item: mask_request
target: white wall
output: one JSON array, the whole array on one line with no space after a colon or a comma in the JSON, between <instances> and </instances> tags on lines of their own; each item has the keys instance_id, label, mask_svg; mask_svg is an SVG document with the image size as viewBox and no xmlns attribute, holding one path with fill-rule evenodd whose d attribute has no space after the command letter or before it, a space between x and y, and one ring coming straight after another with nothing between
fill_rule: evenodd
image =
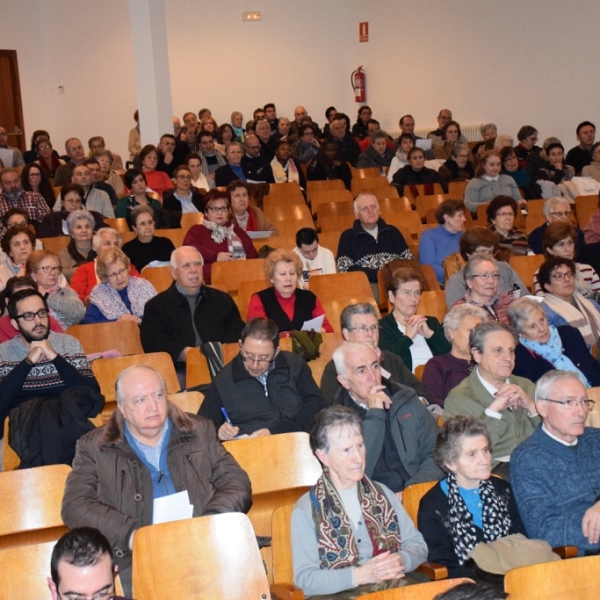
<instances>
[{"instance_id":1,"label":"white wall","mask_svg":"<svg viewBox=\"0 0 600 600\"><path fill-rule=\"evenodd\" d=\"M584 118L599 122L596 100L600 95L600 81L594 74L595 36L600 13L598 0L488 0L422 1L414 0L230 0L218 3L207 0L165 0L174 112L179 115L208 105L219 123L228 119L232 110L241 110L248 119L255 107L273 100L280 115L292 116L295 104L303 104L317 121L323 124L325 108L331 104L355 118L356 107L349 81L350 73L361 63L367 71L367 101L385 128L396 128L399 115L412 112L419 127L435 127L438 109L448 106L463 125L495 120L501 133L514 134L526 122L539 128L541 138L557 134L568 148L575 144L574 128ZM69 0L0 0L1 47L17 50L27 139L35 128L48 128L57 149L72 134L86 142L91 135L103 134L109 147L126 155L126 141L136 103L128 2L124 0L85 1ZM358 44L358 22L370 21L370 42ZM261 23L242 23L241 11L261 10ZM58 94L58 85L65 85L65 94Z\"/></svg>"}]
</instances>

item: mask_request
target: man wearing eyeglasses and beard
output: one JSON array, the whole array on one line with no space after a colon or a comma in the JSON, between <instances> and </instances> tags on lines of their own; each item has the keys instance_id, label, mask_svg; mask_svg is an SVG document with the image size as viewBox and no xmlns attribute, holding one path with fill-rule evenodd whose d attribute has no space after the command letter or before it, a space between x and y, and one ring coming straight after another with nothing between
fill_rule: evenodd
<instances>
[{"instance_id":1,"label":"man wearing eyeglasses and beard","mask_svg":"<svg viewBox=\"0 0 600 600\"><path fill-rule=\"evenodd\" d=\"M94 377L80 343L77 339L69 335L55 332L49 330L49 310L45 300L36 289L24 289L13 294L8 303L8 311L12 326L20 333L16 337L0 345L0 426L11 410L28 400L39 397L52 398L60 396L62 392L75 386L88 387L98 393L100 389L98 383Z\"/></svg>"},{"instance_id":2,"label":"man wearing eyeglasses and beard","mask_svg":"<svg viewBox=\"0 0 600 600\"><path fill-rule=\"evenodd\" d=\"M260 436L297 431L309 431L314 415L325 407L322 395L304 359L293 353L279 350L279 332L274 322L263 318L254 318L247 323L241 334L239 354L218 374L209 388L198 414L212 420L217 428L219 440L229 440L244 436Z\"/></svg>"}]
</instances>

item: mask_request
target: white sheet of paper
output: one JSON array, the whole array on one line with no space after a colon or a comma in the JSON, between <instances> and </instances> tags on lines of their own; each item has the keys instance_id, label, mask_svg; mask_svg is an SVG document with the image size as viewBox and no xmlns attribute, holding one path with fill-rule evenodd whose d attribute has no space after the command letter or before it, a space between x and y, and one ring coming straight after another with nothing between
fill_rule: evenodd
<instances>
[{"instance_id":1,"label":"white sheet of paper","mask_svg":"<svg viewBox=\"0 0 600 600\"><path fill-rule=\"evenodd\" d=\"M432 144L432 140L428 138L424 139L419 139L415 140L415 143L416 147L421 149L425 151L431 149Z\"/></svg>"},{"instance_id":2,"label":"white sheet of paper","mask_svg":"<svg viewBox=\"0 0 600 600\"><path fill-rule=\"evenodd\" d=\"M265 238L269 238L274 233L271 231L246 231L247 235L252 239Z\"/></svg>"},{"instance_id":3,"label":"white sheet of paper","mask_svg":"<svg viewBox=\"0 0 600 600\"><path fill-rule=\"evenodd\" d=\"M187 489L178 493L155 499L153 505L153 524L162 523L192 518L193 514L193 505L190 504Z\"/></svg>"},{"instance_id":4,"label":"white sheet of paper","mask_svg":"<svg viewBox=\"0 0 600 600\"><path fill-rule=\"evenodd\" d=\"M325 315L320 316L304 322L302 326L302 331L308 331L313 330L319 332L322 328Z\"/></svg>"}]
</instances>

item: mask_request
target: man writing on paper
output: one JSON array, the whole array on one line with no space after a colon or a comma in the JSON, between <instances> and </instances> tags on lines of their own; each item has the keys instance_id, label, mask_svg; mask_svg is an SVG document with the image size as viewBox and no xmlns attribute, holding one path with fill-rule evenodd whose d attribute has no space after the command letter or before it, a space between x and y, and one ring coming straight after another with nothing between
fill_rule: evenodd
<instances>
[{"instance_id":1,"label":"man writing on paper","mask_svg":"<svg viewBox=\"0 0 600 600\"><path fill-rule=\"evenodd\" d=\"M131 552L136 529L154 522L156 500L187 492L187 503L193 506L193 516L231 512L247 512L251 505L251 486L247 475L217 440L214 429L207 420L183 412L167 399L165 383L160 375L150 367L141 365L128 368L119 375L116 382L117 409L104 427L94 430L79 440L72 470L68 477L62 504L62 519L69 528L85 526L98 528L109 540L114 550L124 591L131 596Z\"/></svg>"}]
</instances>

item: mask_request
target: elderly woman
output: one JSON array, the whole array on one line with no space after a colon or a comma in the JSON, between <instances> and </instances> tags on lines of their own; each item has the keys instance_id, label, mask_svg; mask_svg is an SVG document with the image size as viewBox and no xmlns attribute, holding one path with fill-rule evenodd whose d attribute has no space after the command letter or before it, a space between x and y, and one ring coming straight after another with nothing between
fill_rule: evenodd
<instances>
[{"instance_id":1,"label":"elderly woman","mask_svg":"<svg viewBox=\"0 0 600 600\"><path fill-rule=\"evenodd\" d=\"M1 246L3 253L0 257L0 290L4 289L8 280L15 276L24 276L26 263L36 244L36 238L27 225L16 225L8 228L1 241Z\"/></svg>"},{"instance_id":2,"label":"elderly woman","mask_svg":"<svg viewBox=\"0 0 600 600\"><path fill-rule=\"evenodd\" d=\"M471 155L468 146L458 143L453 146L451 155L439 169L438 174L445 189L447 189L449 182L454 181L467 181L472 179L475 175L475 170L471 159Z\"/></svg>"},{"instance_id":3,"label":"elderly woman","mask_svg":"<svg viewBox=\"0 0 600 600\"><path fill-rule=\"evenodd\" d=\"M579 330L568 325L553 326L549 324L545 313L539 302L531 298L525 297L514 301L507 310L511 325L518 335L520 343L515 350L515 366L514 373L535 382L548 371L555 369L576 372L586 387L600 386L600 364L588 351L584 340Z\"/></svg>"},{"instance_id":4,"label":"elderly woman","mask_svg":"<svg viewBox=\"0 0 600 600\"><path fill-rule=\"evenodd\" d=\"M576 290L575 285L576 264L571 260L556 256L548 259L542 264L538 272L538 281L544 293L544 299L541 306L545 311L550 325L571 325L579 330L589 348L597 344L600 337L600 307L595 301L587 299Z\"/></svg>"},{"instance_id":5,"label":"elderly woman","mask_svg":"<svg viewBox=\"0 0 600 600\"><path fill-rule=\"evenodd\" d=\"M441 159L448 160L452 155L452 153L455 146L459 141L462 135L460 125L455 121L448 121L442 128L442 134L437 144L434 144L434 155L436 159ZM472 161L472 157L469 150L469 157Z\"/></svg>"},{"instance_id":6,"label":"elderly woman","mask_svg":"<svg viewBox=\"0 0 600 600\"><path fill-rule=\"evenodd\" d=\"M140 325L143 315L146 302L156 295L156 291L150 282L140 277L130 277L130 262L127 256L118 248L108 248L99 255L96 268L100 282L91 290L90 301L81 324L130 320Z\"/></svg>"},{"instance_id":7,"label":"elderly woman","mask_svg":"<svg viewBox=\"0 0 600 600\"><path fill-rule=\"evenodd\" d=\"M82 301L86 301L93 288L96 286L99 281L97 271L97 257L105 250L111 248L121 248L122 243L122 239L119 233L111 227L105 227L98 230L94 235L92 241L92 250L94 254L93 259L81 265L74 271L70 282L72 287ZM134 266L132 266L130 275L139 277L139 273Z\"/></svg>"},{"instance_id":8,"label":"elderly woman","mask_svg":"<svg viewBox=\"0 0 600 600\"><path fill-rule=\"evenodd\" d=\"M510 455L517 445L531 434L541 421L537 413L533 399L535 387L530 380L512 375L515 364L515 350L518 340L516 335L506 324L494 321L483 323L475 327L470 336L469 343L474 361L477 365L466 379L450 391L444 406L444 419L464 415L481 418L486 424L490 432L492 440L493 458L492 465L496 473L507 479Z\"/></svg>"},{"instance_id":9,"label":"elderly woman","mask_svg":"<svg viewBox=\"0 0 600 600\"><path fill-rule=\"evenodd\" d=\"M132 210L138 206L150 206L156 213L155 217L158 221L161 215L161 203L149 196L146 192L148 185L146 175L143 170L133 168L126 171L125 176L125 184L130 193L126 196L119 199L115 208L115 218L124 218L128 217Z\"/></svg>"},{"instance_id":10,"label":"elderly woman","mask_svg":"<svg viewBox=\"0 0 600 600\"><path fill-rule=\"evenodd\" d=\"M388 137L385 131L377 130L370 134L371 145L358 157L357 168L367 168L374 167L378 168L381 173L386 174L390 167L391 162L395 155L395 151L387 146L387 141Z\"/></svg>"},{"instance_id":11,"label":"elderly woman","mask_svg":"<svg viewBox=\"0 0 600 600\"><path fill-rule=\"evenodd\" d=\"M78 324L82 319L85 313L85 306L76 293L68 284L66 280L62 275L62 267L56 254L48 250L35 250L29 255L26 265L26 275L36 282L38 291L45 297L51 314L60 324L63 331L70 325Z\"/></svg>"},{"instance_id":12,"label":"elderly woman","mask_svg":"<svg viewBox=\"0 0 600 600\"><path fill-rule=\"evenodd\" d=\"M469 259L464 270L464 275L466 290L464 298L457 301L455 305L467 303L482 307L488 313L488 319L507 323L506 307L515 299L511 295L498 293L500 274L498 264L489 254L477 254Z\"/></svg>"},{"instance_id":13,"label":"elderly woman","mask_svg":"<svg viewBox=\"0 0 600 600\"><path fill-rule=\"evenodd\" d=\"M277 127L277 131L273 135L273 141L289 141L290 132L291 126L291 122L289 118L285 117L280 117L278 121Z\"/></svg>"},{"instance_id":14,"label":"elderly woman","mask_svg":"<svg viewBox=\"0 0 600 600\"><path fill-rule=\"evenodd\" d=\"M581 263L575 261L576 253L576 244L577 234L575 229L569 222L554 222L547 227L543 236L542 246L546 259L555 256L574 261L576 265L576 276L575 281L576 291L585 297L597 301L600 294L600 279L596 271L590 265ZM543 291L538 280L538 268L533 277L535 295L542 295Z\"/></svg>"},{"instance_id":15,"label":"elderly woman","mask_svg":"<svg viewBox=\"0 0 600 600\"><path fill-rule=\"evenodd\" d=\"M508 250L511 254L518 255L525 255L533 252L528 244L527 235L513 225L517 214L518 206L514 199L508 196L501 195L493 199L486 207L486 212L488 223L488 227L499 239L499 247Z\"/></svg>"},{"instance_id":16,"label":"elderly woman","mask_svg":"<svg viewBox=\"0 0 600 600\"><path fill-rule=\"evenodd\" d=\"M448 393L468 376L474 367L472 359L469 338L471 333L477 325L487 320L487 314L482 308L469 304L461 304L452 308L446 315L443 322L444 333L452 348L449 353L434 356L426 363L422 379L427 382L427 388L430 392L429 401L443 407Z\"/></svg>"},{"instance_id":17,"label":"elderly woman","mask_svg":"<svg viewBox=\"0 0 600 600\"><path fill-rule=\"evenodd\" d=\"M243 143L245 139L245 131L243 127L243 114L238 111L234 111L231 115L231 124L234 131L236 137L235 140L241 143Z\"/></svg>"},{"instance_id":18,"label":"elderly woman","mask_svg":"<svg viewBox=\"0 0 600 600\"><path fill-rule=\"evenodd\" d=\"M415 269L407 267L402 267L395 270L391 277L388 292L388 298L394 309L390 314L379 321L381 327L380 348L394 353L400 356L407 367L414 372L417 366L424 364L433 356L450 352L450 346L444 335L441 325L435 317L416 315L420 299L423 282L421 274Z\"/></svg>"},{"instance_id":19,"label":"elderly woman","mask_svg":"<svg viewBox=\"0 0 600 600\"><path fill-rule=\"evenodd\" d=\"M464 200L467 207L472 213L476 213L479 205L486 204L496 197L502 195L508 196L514 199L519 205L526 206L526 201L522 199L520 193L516 184L512 178L506 175L501 174L501 156L499 151L492 150L485 153L475 172L475 178L470 181L466 187Z\"/></svg>"},{"instance_id":20,"label":"elderly woman","mask_svg":"<svg viewBox=\"0 0 600 600\"><path fill-rule=\"evenodd\" d=\"M152 191L156 192L162 196L164 192L174 187L173 183L166 172L156 170L158 162L158 151L155 145L145 145L142 149L139 155L143 171L145 175L147 183L147 187Z\"/></svg>"},{"instance_id":21,"label":"elderly woman","mask_svg":"<svg viewBox=\"0 0 600 600\"><path fill-rule=\"evenodd\" d=\"M400 196L404 196L404 190L405 186L411 187L415 185L426 184L442 183L439 175L435 170L425 167L425 157L424 152L421 148L413 147L408 153L408 165L400 169L394 174L391 184L397 188Z\"/></svg>"},{"instance_id":22,"label":"elderly woman","mask_svg":"<svg viewBox=\"0 0 600 600\"><path fill-rule=\"evenodd\" d=\"M49 138L45 137L40 137L36 143L37 156L35 161L50 180L53 180L58 169L65 163L54 150Z\"/></svg>"},{"instance_id":23,"label":"elderly woman","mask_svg":"<svg viewBox=\"0 0 600 600\"><path fill-rule=\"evenodd\" d=\"M323 316L322 332L332 332L333 330L325 315L323 307L315 294L307 290L303 290L298 287L298 282L302 274L302 262L296 253L289 250L279 249L268 255L265 264L265 275L272 286L254 294L251 298L248 308L247 318L261 317L273 320L276 324L281 334L302 329L304 322Z\"/></svg>"},{"instance_id":24,"label":"elderly woman","mask_svg":"<svg viewBox=\"0 0 600 600\"><path fill-rule=\"evenodd\" d=\"M514 149L518 159L520 168L524 168L526 160L530 155L537 154L541 151L541 148L535 145L538 140L538 133L537 129L530 125L525 125L520 128L517 134L518 144Z\"/></svg>"},{"instance_id":25,"label":"elderly woman","mask_svg":"<svg viewBox=\"0 0 600 600\"><path fill-rule=\"evenodd\" d=\"M396 172L407 165L408 165L408 152L415 146L412 134L404 133L398 137L398 148L391 162L387 175L388 182L391 184L394 176Z\"/></svg>"},{"instance_id":26,"label":"elderly woman","mask_svg":"<svg viewBox=\"0 0 600 600\"><path fill-rule=\"evenodd\" d=\"M592 160L591 164L584 166L582 170L582 177L590 177L599 182L600 182L600 142L596 142L591 149L592 156Z\"/></svg>"},{"instance_id":27,"label":"elderly woman","mask_svg":"<svg viewBox=\"0 0 600 600\"><path fill-rule=\"evenodd\" d=\"M420 533L416 529L395 494L384 485L372 481L364 474L366 461L361 419L353 409L335 406L324 410L317 414L310 436L311 448L323 467L323 473L313 488L299 499L293 511L291 527L294 581L307 597L354 598L371 591L396 587L407 584L405 575L426 560L427 548ZM348 589L348 595L338 594Z\"/></svg>"},{"instance_id":28,"label":"elderly woman","mask_svg":"<svg viewBox=\"0 0 600 600\"><path fill-rule=\"evenodd\" d=\"M95 223L94 218L90 212L86 210L76 210L67 215L67 227L71 240L67 246L58 253L63 269L63 273L69 282L73 274L78 267L83 264L92 261L96 257L96 253L92 248L92 240Z\"/></svg>"},{"instance_id":29,"label":"elderly woman","mask_svg":"<svg viewBox=\"0 0 600 600\"><path fill-rule=\"evenodd\" d=\"M125 191L125 186L120 174L112 169L115 159L113 153L109 150L104 149L94 153L93 156L98 162L100 166L101 180L112 186L117 195L122 195Z\"/></svg>"},{"instance_id":30,"label":"elderly woman","mask_svg":"<svg viewBox=\"0 0 600 600\"><path fill-rule=\"evenodd\" d=\"M514 148L510 147L505 147L500 150L500 154L503 174L508 175L513 178L517 186L526 190L532 186L532 181L528 173L524 169L519 166L519 160ZM540 197L541 193L541 189L537 185L537 196L533 195L529 196L526 193L526 198L532 198Z\"/></svg>"},{"instance_id":31,"label":"elderly woman","mask_svg":"<svg viewBox=\"0 0 600 600\"><path fill-rule=\"evenodd\" d=\"M445 280L445 274L442 264L446 257L458 251L460 239L464 233L465 213L465 206L462 201L449 199L442 202L435 211L435 216L439 227L427 229L423 231L419 241L419 263L433 266L438 282L443 285Z\"/></svg>"},{"instance_id":32,"label":"elderly woman","mask_svg":"<svg viewBox=\"0 0 600 600\"><path fill-rule=\"evenodd\" d=\"M475 155L477 161L488 150L493 148L495 140L498 134L497 131L497 126L493 123L485 123L480 128L481 137L483 141L479 142L473 146L472 151L473 155Z\"/></svg>"},{"instance_id":33,"label":"elderly woman","mask_svg":"<svg viewBox=\"0 0 600 600\"><path fill-rule=\"evenodd\" d=\"M418 515L418 526L428 546L428 560L448 567L448 577L468 577L478 580L480 573L469 554L479 542L489 542L513 534L526 534L509 483L497 477L491 477L492 449L492 437L485 423L479 418L468 416L458 416L448 420L439 432L435 454L436 463L448 474L421 499Z\"/></svg>"},{"instance_id":34,"label":"elderly woman","mask_svg":"<svg viewBox=\"0 0 600 600\"><path fill-rule=\"evenodd\" d=\"M245 231L270 231L277 235L277 230L262 210L254 206L249 206L250 190L249 185L240 180L236 180L227 185L227 193L229 198L233 219L238 226Z\"/></svg>"},{"instance_id":35,"label":"elderly woman","mask_svg":"<svg viewBox=\"0 0 600 600\"><path fill-rule=\"evenodd\" d=\"M201 254L204 260L203 273L205 282L209 284L211 280L211 269L214 262L237 260L257 257L257 252L245 231L236 224L230 215L230 210L227 193L212 189L204 198L205 204L204 220L202 224L192 226L185 235L183 244L195 247ZM231 144L229 150L235 145Z\"/></svg>"},{"instance_id":36,"label":"elderly woman","mask_svg":"<svg viewBox=\"0 0 600 600\"><path fill-rule=\"evenodd\" d=\"M163 206L164 222L166 227L181 228L181 214L195 213L199 213L203 212L205 205L204 195L197 189L192 186L192 182L193 176L189 167L186 164L177 166L174 170L173 175L175 183L175 188L166 192L163 196Z\"/></svg>"}]
</instances>

